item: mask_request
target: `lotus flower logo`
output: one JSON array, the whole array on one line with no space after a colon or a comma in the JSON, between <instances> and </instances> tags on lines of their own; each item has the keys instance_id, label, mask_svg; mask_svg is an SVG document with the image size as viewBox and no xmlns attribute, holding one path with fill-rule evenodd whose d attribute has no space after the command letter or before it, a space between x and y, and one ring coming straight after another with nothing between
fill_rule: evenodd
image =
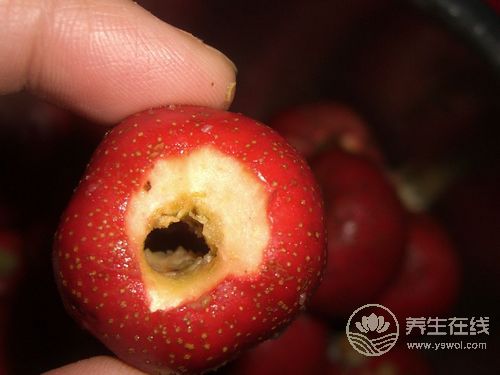
<instances>
[{"instance_id":1,"label":"lotus flower logo","mask_svg":"<svg viewBox=\"0 0 500 375\"><path fill-rule=\"evenodd\" d=\"M355 325L358 329L360 331L364 333L377 331L375 332L380 333L386 332L390 325L390 322L386 322L384 316L377 316L373 313L367 317L363 315L361 322L356 322Z\"/></svg>"},{"instance_id":2,"label":"lotus flower logo","mask_svg":"<svg viewBox=\"0 0 500 375\"><path fill-rule=\"evenodd\" d=\"M387 352L395 345L399 335L399 325L396 318L392 312L384 306L376 304L369 304L361 307L354 311L350 317L346 327L346 332L350 343L356 351L367 356L378 356Z\"/></svg>"}]
</instances>

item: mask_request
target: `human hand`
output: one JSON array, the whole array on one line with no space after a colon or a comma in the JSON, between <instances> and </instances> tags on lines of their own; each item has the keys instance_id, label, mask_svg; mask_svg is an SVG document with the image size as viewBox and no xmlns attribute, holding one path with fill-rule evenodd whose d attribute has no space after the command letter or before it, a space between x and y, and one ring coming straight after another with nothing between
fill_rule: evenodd
<instances>
[{"instance_id":1,"label":"human hand","mask_svg":"<svg viewBox=\"0 0 500 375\"><path fill-rule=\"evenodd\" d=\"M3 21L0 27L0 95L25 89L97 121L113 123L131 114L147 108L168 104L194 104L224 108L229 106L233 95L236 69L224 55L191 35L159 20L132 1L120 0L56 0L50 1L0 0L0 16Z\"/></svg>"},{"instance_id":2,"label":"human hand","mask_svg":"<svg viewBox=\"0 0 500 375\"><path fill-rule=\"evenodd\" d=\"M144 373L123 363L117 359L105 356L98 356L73 363L44 373L43 375L82 375L86 374L107 375L144 375Z\"/></svg>"}]
</instances>

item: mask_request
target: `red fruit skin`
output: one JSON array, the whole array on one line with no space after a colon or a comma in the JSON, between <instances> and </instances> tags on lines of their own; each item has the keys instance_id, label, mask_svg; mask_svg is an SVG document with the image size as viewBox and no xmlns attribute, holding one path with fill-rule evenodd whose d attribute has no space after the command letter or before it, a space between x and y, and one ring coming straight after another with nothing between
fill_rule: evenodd
<instances>
[{"instance_id":1,"label":"red fruit skin","mask_svg":"<svg viewBox=\"0 0 500 375\"><path fill-rule=\"evenodd\" d=\"M409 235L402 267L398 275L382 294L378 302L390 309L396 316L400 322L405 322L407 317L421 317L440 316L450 311L458 295L460 280L459 262L453 245L448 235L442 226L427 214L414 214L409 221Z\"/></svg>"},{"instance_id":2,"label":"red fruit skin","mask_svg":"<svg viewBox=\"0 0 500 375\"><path fill-rule=\"evenodd\" d=\"M326 260L325 239L321 196L309 168L295 150L271 129L239 114L200 107L184 106L169 106L140 113L125 120L108 134L96 151L81 182L63 216L56 237L54 256L55 272L65 305L70 313L123 360L149 373L198 372L221 365L240 351L278 331L296 315L317 285ZM197 300L189 301L169 310L150 312L136 254L143 249L134 249L129 246L124 220L129 199L145 186L147 174L159 159L180 157L208 145L238 160L270 194L267 212L271 235L258 273L238 278L230 276Z\"/></svg>"},{"instance_id":3,"label":"red fruit skin","mask_svg":"<svg viewBox=\"0 0 500 375\"><path fill-rule=\"evenodd\" d=\"M281 134L305 157L310 159L320 151L329 147L336 146L349 153L364 155L371 159L382 163L383 158L378 146L369 131L364 120L354 110L343 104L335 102L321 102L299 106L278 114L269 124Z\"/></svg>"},{"instance_id":4,"label":"red fruit skin","mask_svg":"<svg viewBox=\"0 0 500 375\"><path fill-rule=\"evenodd\" d=\"M281 373L292 375L304 375L324 373L327 367L327 361L328 329L323 323L303 313L279 336L268 340L242 354L230 368L232 375L273 375Z\"/></svg>"},{"instance_id":5,"label":"red fruit skin","mask_svg":"<svg viewBox=\"0 0 500 375\"><path fill-rule=\"evenodd\" d=\"M22 276L23 270L23 266L22 241L18 234L8 230L0 230L0 302L4 299L12 295L15 290L15 286Z\"/></svg>"},{"instance_id":6,"label":"red fruit skin","mask_svg":"<svg viewBox=\"0 0 500 375\"><path fill-rule=\"evenodd\" d=\"M367 303L373 303L375 299L396 273L402 260L406 238L406 215L393 187L380 167L367 159L337 150L331 150L312 162L312 167L322 188L325 200L328 238L328 261L324 279L314 296L312 302L313 309L331 316L348 316L356 308Z\"/></svg>"}]
</instances>

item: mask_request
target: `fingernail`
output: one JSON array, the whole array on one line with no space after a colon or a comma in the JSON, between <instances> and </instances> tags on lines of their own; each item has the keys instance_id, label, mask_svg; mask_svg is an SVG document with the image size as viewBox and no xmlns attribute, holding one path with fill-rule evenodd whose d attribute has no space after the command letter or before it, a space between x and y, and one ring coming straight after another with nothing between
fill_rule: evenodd
<instances>
[{"instance_id":1,"label":"fingernail","mask_svg":"<svg viewBox=\"0 0 500 375\"><path fill-rule=\"evenodd\" d=\"M235 94L236 86L236 82L232 82L227 86L226 91L224 102L225 107L228 108L232 102Z\"/></svg>"}]
</instances>

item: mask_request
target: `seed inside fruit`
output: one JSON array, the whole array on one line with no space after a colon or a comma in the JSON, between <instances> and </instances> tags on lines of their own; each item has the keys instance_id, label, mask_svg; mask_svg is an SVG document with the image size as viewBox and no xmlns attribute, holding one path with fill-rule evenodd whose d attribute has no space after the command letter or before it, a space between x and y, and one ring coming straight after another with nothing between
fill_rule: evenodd
<instances>
[{"instance_id":1,"label":"seed inside fruit","mask_svg":"<svg viewBox=\"0 0 500 375\"><path fill-rule=\"evenodd\" d=\"M156 228L150 232L146 238L144 246L146 260L149 266L155 271L170 277L175 277L185 273L192 272L200 266L210 262L215 257L215 251L211 251L202 234L203 228L203 224L193 219L189 220L188 219L171 224L166 228Z\"/></svg>"}]
</instances>

